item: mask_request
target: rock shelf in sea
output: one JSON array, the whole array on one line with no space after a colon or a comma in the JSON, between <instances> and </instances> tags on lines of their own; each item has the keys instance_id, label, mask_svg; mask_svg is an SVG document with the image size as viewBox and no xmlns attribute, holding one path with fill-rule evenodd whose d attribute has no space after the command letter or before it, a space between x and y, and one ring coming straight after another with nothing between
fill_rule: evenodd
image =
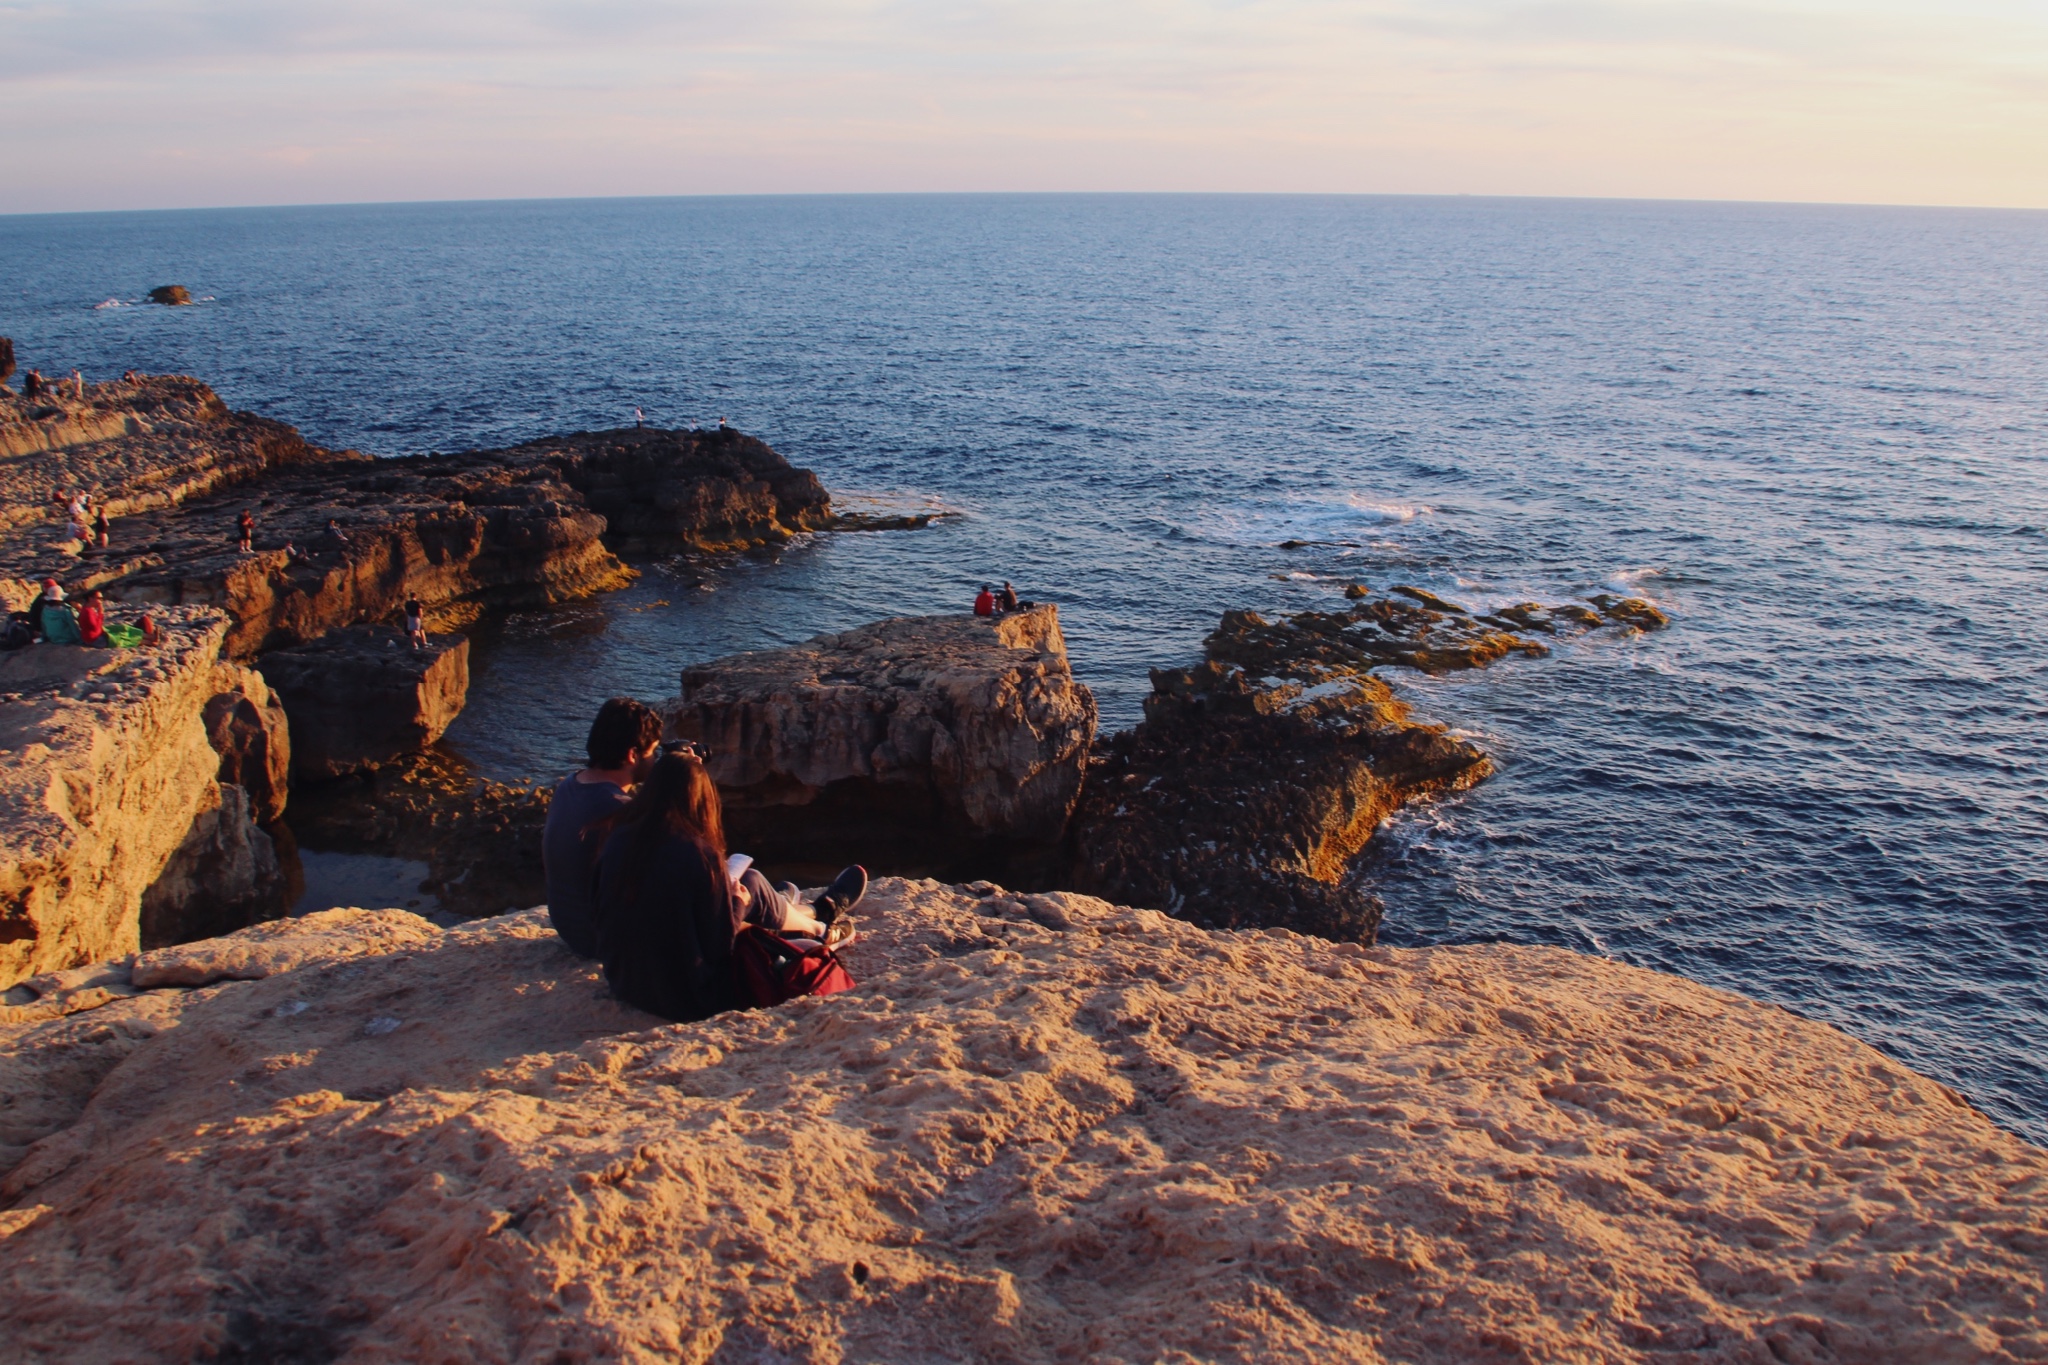
<instances>
[{"instance_id":1,"label":"rock shelf in sea","mask_svg":"<svg viewBox=\"0 0 2048 1365\"><path fill-rule=\"evenodd\" d=\"M1677 978L1557 949L1506 945L1376 950L1278 931L1216 931L1082 896L886 879L861 907L853 992L676 1026L622 1007L531 911L442 931L404 911L337 910L38 980L0 1019L0 1309L10 1351L26 1359L909 1360L1803 1361L2024 1360L2042 1352L2048 1158L1928 1081L1829 1026Z\"/></svg>"}]
</instances>

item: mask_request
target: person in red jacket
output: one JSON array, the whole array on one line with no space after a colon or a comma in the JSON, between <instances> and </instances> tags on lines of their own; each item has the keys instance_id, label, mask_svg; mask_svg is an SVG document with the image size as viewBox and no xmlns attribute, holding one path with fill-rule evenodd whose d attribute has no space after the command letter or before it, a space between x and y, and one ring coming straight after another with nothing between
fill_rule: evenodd
<instances>
[{"instance_id":1,"label":"person in red jacket","mask_svg":"<svg viewBox=\"0 0 2048 1365\"><path fill-rule=\"evenodd\" d=\"M88 646L105 646L110 643L106 634L103 595L99 590L92 590L87 595L78 613L78 624L81 644Z\"/></svg>"},{"instance_id":2,"label":"person in red jacket","mask_svg":"<svg viewBox=\"0 0 2048 1365\"><path fill-rule=\"evenodd\" d=\"M984 584L974 601L973 610L974 614L979 617L991 617L995 610L995 598L990 586Z\"/></svg>"}]
</instances>

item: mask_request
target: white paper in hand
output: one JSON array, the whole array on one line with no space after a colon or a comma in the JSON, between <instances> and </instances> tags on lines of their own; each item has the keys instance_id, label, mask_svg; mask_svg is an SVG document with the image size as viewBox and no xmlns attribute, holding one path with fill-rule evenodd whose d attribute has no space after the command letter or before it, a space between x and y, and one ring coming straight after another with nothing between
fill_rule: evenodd
<instances>
[{"instance_id":1,"label":"white paper in hand","mask_svg":"<svg viewBox=\"0 0 2048 1365\"><path fill-rule=\"evenodd\" d=\"M737 882L752 865L754 860L750 855L735 853L728 856L726 863L728 874L730 879Z\"/></svg>"}]
</instances>

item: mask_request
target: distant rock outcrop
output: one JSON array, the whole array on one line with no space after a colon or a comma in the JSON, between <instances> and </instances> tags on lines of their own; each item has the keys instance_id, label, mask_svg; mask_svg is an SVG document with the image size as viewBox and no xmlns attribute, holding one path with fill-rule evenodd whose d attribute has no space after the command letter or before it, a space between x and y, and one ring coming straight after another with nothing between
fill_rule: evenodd
<instances>
[{"instance_id":1,"label":"distant rock outcrop","mask_svg":"<svg viewBox=\"0 0 2048 1365\"><path fill-rule=\"evenodd\" d=\"M158 285L150 289L147 296L151 302L161 305L172 306L182 306L191 304L192 300L188 288L179 284Z\"/></svg>"},{"instance_id":2,"label":"distant rock outcrop","mask_svg":"<svg viewBox=\"0 0 2048 1365\"><path fill-rule=\"evenodd\" d=\"M291 763L294 774L302 779L327 780L418 753L439 739L463 708L467 695L469 643L463 636L435 636L426 648L414 649L402 633L387 627L359 626L333 632L305 644L264 654L256 666L280 701L292 727Z\"/></svg>"},{"instance_id":3,"label":"distant rock outcrop","mask_svg":"<svg viewBox=\"0 0 2048 1365\"><path fill-rule=\"evenodd\" d=\"M418 598L452 625L484 606L540 607L617 588L633 577L614 552L661 553L768 545L833 524L829 497L811 472L794 468L766 444L735 432L612 431L562 436L514 448L383 460L310 446L289 427L228 409L193 379L152 379L88 387L86 399L44 411L0 398L0 454L46 452L47 457L0 473L0 527L19 531L0 551L0 591L28 592L46 574L129 602L209 604L230 612L229 654L243 660L359 623L392 621L407 598ZM77 489L101 494L115 520L109 549L81 559L55 519L58 500ZM255 517L255 554L239 553L236 520L245 508Z\"/></svg>"},{"instance_id":4,"label":"distant rock outcrop","mask_svg":"<svg viewBox=\"0 0 2048 1365\"><path fill-rule=\"evenodd\" d=\"M1957 1096L1825 1024L1669 976L1557 949L1502 944L1377 951L1276 931L1222 934L1082 896L880 880L845 957L860 986L845 994L674 1026L617 1004L535 910L442 932L404 912L341 910L26 983L0 1012L0 1337L19 1360L1063 1361L1746 1362L2017 1361L2038 1358L2047 1310L2048 1154L2001 1131Z\"/></svg>"},{"instance_id":5,"label":"distant rock outcrop","mask_svg":"<svg viewBox=\"0 0 2048 1365\"><path fill-rule=\"evenodd\" d=\"M1052 857L1074 803L1097 718L1093 695L1073 679L1055 607L1041 606L989 620L966 615L900 618L816 638L794 648L737 655L685 670L669 718L673 735L703 742L724 799L729 836L737 849L810 867L854 859L879 867L983 870Z\"/></svg>"}]
</instances>

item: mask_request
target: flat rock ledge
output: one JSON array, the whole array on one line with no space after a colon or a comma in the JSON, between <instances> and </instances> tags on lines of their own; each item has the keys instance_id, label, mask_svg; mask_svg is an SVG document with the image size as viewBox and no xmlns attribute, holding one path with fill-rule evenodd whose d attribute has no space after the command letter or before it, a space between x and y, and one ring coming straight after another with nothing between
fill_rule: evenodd
<instances>
[{"instance_id":1,"label":"flat rock ledge","mask_svg":"<svg viewBox=\"0 0 2048 1365\"><path fill-rule=\"evenodd\" d=\"M953 615L898 618L815 638L794 648L741 654L684 670L668 715L671 734L704 743L723 797L731 842L765 859L793 859L808 866L855 860L889 866L970 867L983 874L1031 857L1052 858L1077 797L1097 715L1092 692L1073 678L1055 605L1042 605L993 618Z\"/></svg>"},{"instance_id":2,"label":"flat rock ledge","mask_svg":"<svg viewBox=\"0 0 2048 1365\"><path fill-rule=\"evenodd\" d=\"M2042 1249L2048 1245L2048 1155L2001 1131L1951 1093L1825 1025L1679 979L1546 947L1371 949L1276 932L1216 932L1084 897L888 879L870 891L848 994L673 1026L620 1007L532 910L443 932L399 911L334 911L51 980L0 1024L0 1324L12 1359L45 1362L121 1359L1274 1361L2018 1362L2048 1355Z\"/></svg>"},{"instance_id":3,"label":"flat rock ledge","mask_svg":"<svg viewBox=\"0 0 2048 1365\"><path fill-rule=\"evenodd\" d=\"M212 605L230 613L227 653L241 661L363 622L393 622L406 598L418 597L448 626L491 606L538 607L617 588L633 576L616 555L730 550L776 544L834 524L828 495L813 473L793 467L767 444L738 432L637 429L569 434L506 449L384 459L311 445L284 424L230 409L203 383L186 377L145 377L137 381L87 386L84 397L57 397L40 406L0 399L0 526L12 532L0 550L0 600L17 609L53 574L74 591L93 586L130 603ZM65 531L61 500L76 490L104 498L114 519L108 548L81 552ZM238 552L236 524L244 508L255 518L254 553Z\"/></svg>"}]
</instances>

